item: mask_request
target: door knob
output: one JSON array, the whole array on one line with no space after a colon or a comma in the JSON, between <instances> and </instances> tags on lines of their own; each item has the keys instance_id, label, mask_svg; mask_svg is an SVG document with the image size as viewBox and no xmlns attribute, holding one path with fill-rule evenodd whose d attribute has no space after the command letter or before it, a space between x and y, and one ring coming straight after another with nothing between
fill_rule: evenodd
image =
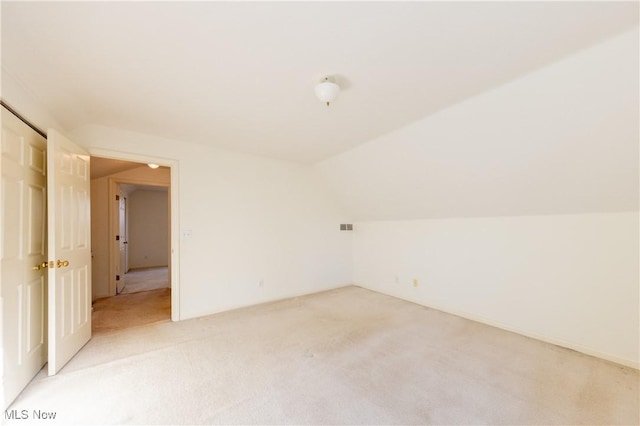
<instances>
[{"instance_id":1,"label":"door knob","mask_svg":"<svg viewBox=\"0 0 640 426\"><path fill-rule=\"evenodd\" d=\"M32 268L34 270L38 270L47 268L49 262L45 261L37 265Z\"/></svg>"},{"instance_id":2,"label":"door knob","mask_svg":"<svg viewBox=\"0 0 640 426\"><path fill-rule=\"evenodd\" d=\"M65 260L63 261L58 259L57 262L57 266L58 268L65 267L69 266L69 261Z\"/></svg>"}]
</instances>

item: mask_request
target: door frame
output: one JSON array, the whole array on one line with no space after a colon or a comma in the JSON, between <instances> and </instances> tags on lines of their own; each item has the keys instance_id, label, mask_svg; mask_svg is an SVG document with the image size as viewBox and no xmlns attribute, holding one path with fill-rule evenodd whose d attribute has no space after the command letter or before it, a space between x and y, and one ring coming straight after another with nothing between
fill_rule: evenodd
<instances>
[{"instance_id":1,"label":"door frame","mask_svg":"<svg viewBox=\"0 0 640 426\"><path fill-rule=\"evenodd\" d=\"M115 276L117 271L117 265L119 254L119 244L116 244L115 236L120 234L119 221L119 208L116 197L120 185L125 184L132 185L162 187L167 188L167 193L170 203L171 189L171 184L165 184L150 180L113 177L109 177L108 182L108 203L109 221L108 225L109 233L109 292L111 296L117 295L117 284ZM171 241L169 241L168 254L168 260L171 256ZM126 271L121 274L125 275ZM121 234L120 238L124 238Z\"/></svg>"},{"instance_id":2,"label":"door frame","mask_svg":"<svg viewBox=\"0 0 640 426\"><path fill-rule=\"evenodd\" d=\"M120 272L123 276L123 290L124 288L124 277L129 270L127 266L128 260L128 225L129 215L127 203L127 197L129 196L124 194L121 184L116 184L116 194L120 195L120 199L115 203L116 207L114 210L116 224L117 235L119 235L119 239L115 245L117 249L117 253L116 264L118 264ZM167 248L167 263L170 255L168 247ZM168 222L166 223L167 228L170 226ZM117 283L116 281L116 294L117 292ZM124 214L121 216L121 209Z\"/></svg>"},{"instance_id":3,"label":"door frame","mask_svg":"<svg viewBox=\"0 0 640 426\"><path fill-rule=\"evenodd\" d=\"M145 164L152 163L170 168L169 204L170 226L169 261L171 280L171 321L178 321L181 319L180 312L180 280L179 261L180 257L179 208L179 163L177 160L123 152L110 150L90 148L89 152L91 156L101 157L110 159L136 162ZM144 185L163 186L148 181L140 180L125 179L119 180L117 178L109 180L109 204L115 199L115 191L118 183L128 183ZM113 254L110 249L110 251L110 272ZM110 277L110 289L111 287L111 279L115 277Z\"/></svg>"}]
</instances>

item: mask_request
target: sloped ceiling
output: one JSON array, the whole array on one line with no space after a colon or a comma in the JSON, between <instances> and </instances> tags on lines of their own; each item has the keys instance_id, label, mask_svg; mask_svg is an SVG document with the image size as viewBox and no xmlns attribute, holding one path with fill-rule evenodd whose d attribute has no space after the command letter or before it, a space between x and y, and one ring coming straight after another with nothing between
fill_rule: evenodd
<instances>
[{"instance_id":1,"label":"sloped ceiling","mask_svg":"<svg viewBox=\"0 0 640 426\"><path fill-rule=\"evenodd\" d=\"M638 24L638 3L595 2L485 2L276 2L10 2L2 1L2 73L16 80L69 131L92 123L299 162L313 163L337 154L557 60ZM314 99L313 86L326 75L333 76L344 89L331 108Z\"/></svg>"},{"instance_id":2,"label":"sloped ceiling","mask_svg":"<svg viewBox=\"0 0 640 426\"><path fill-rule=\"evenodd\" d=\"M529 74L366 143L315 165L343 204L357 220L380 220L592 213L637 211L639 202L640 79L639 62L640 33L637 27Z\"/></svg>"}]
</instances>

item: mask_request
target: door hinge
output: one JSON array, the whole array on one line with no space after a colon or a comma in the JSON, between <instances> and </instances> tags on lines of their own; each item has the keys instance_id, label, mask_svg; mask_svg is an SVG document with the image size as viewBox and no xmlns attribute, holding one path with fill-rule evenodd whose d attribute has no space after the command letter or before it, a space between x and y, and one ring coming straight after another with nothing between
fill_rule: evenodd
<instances>
[{"instance_id":1,"label":"door hinge","mask_svg":"<svg viewBox=\"0 0 640 426\"><path fill-rule=\"evenodd\" d=\"M119 281L120 279L120 275L116 275L116 281Z\"/></svg>"},{"instance_id":2,"label":"door hinge","mask_svg":"<svg viewBox=\"0 0 640 426\"><path fill-rule=\"evenodd\" d=\"M120 236L118 235L116 235L116 241L119 241L120 240Z\"/></svg>"},{"instance_id":3,"label":"door hinge","mask_svg":"<svg viewBox=\"0 0 640 426\"><path fill-rule=\"evenodd\" d=\"M116 201L119 201L120 200L120 196L118 195L116 195Z\"/></svg>"}]
</instances>

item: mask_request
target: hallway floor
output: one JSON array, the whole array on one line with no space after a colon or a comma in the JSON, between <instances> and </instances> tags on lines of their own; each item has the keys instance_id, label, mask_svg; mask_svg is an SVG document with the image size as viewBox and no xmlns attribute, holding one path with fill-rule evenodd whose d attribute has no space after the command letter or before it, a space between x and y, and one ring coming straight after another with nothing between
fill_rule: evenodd
<instances>
[{"instance_id":1,"label":"hallway floor","mask_svg":"<svg viewBox=\"0 0 640 426\"><path fill-rule=\"evenodd\" d=\"M92 322L92 330L93 334L105 333L163 321L171 321L171 289L164 288L156 290L127 294L123 294L96 300L93 305Z\"/></svg>"},{"instance_id":2,"label":"hallway floor","mask_svg":"<svg viewBox=\"0 0 640 426\"><path fill-rule=\"evenodd\" d=\"M125 285L120 294L136 293L143 291L155 290L163 288L170 288L168 267L161 267L138 269L132 269L124 275L124 281Z\"/></svg>"}]
</instances>

